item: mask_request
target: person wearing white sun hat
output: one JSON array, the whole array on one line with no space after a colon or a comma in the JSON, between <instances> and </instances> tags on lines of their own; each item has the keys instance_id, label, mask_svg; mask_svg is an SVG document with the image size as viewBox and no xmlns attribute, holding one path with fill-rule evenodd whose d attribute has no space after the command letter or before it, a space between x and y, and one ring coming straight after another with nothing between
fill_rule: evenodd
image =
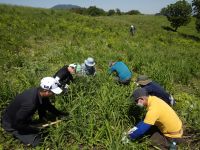
<instances>
[{"instance_id":1,"label":"person wearing white sun hat","mask_svg":"<svg viewBox=\"0 0 200 150\"><path fill-rule=\"evenodd\" d=\"M81 75L86 76L95 76L96 75L96 71L95 64L96 64L94 60L94 58L90 57L89 57L83 62L85 63L81 64Z\"/></svg>"},{"instance_id":2,"label":"person wearing white sun hat","mask_svg":"<svg viewBox=\"0 0 200 150\"><path fill-rule=\"evenodd\" d=\"M31 88L17 95L14 99L5 110L2 115L2 119L1 120L4 130L12 134L24 144L26 145L30 145L34 147L41 143L42 140L39 132L36 128L32 127L31 126L31 122L32 118L36 111L38 111L39 119L41 120L46 119L46 111L50 112L51 113L56 116L63 116L67 114L56 109L51 103L49 99L49 98L55 94L60 94L63 90L57 85L57 81L52 77L46 77L41 80L40 87L35 88Z\"/></svg>"}]
</instances>

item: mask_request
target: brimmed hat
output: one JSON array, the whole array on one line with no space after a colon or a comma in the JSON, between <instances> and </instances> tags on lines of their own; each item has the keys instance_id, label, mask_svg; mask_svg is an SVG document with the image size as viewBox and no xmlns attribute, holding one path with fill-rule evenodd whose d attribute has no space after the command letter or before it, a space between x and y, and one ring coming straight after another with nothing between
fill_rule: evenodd
<instances>
[{"instance_id":1,"label":"brimmed hat","mask_svg":"<svg viewBox=\"0 0 200 150\"><path fill-rule=\"evenodd\" d=\"M146 85L150 83L151 82L153 81L147 77L149 76L144 75L140 75L135 82L140 85Z\"/></svg>"},{"instance_id":2,"label":"brimmed hat","mask_svg":"<svg viewBox=\"0 0 200 150\"><path fill-rule=\"evenodd\" d=\"M58 86L57 81L52 77L45 77L41 80L40 87L45 90L49 90L56 94L60 94L62 91L63 90L59 87Z\"/></svg>"},{"instance_id":3,"label":"brimmed hat","mask_svg":"<svg viewBox=\"0 0 200 150\"><path fill-rule=\"evenodd\" d=\"M143 88L138 88L133 92L132 97L132 99L135 101L139 98L143 96L148 96L148 95L147 91Z\"/></svg>"},{"instance_id":4,"label":"brimmed hat","mask_svg":"<svg viewBox=\"0 0 200 150\"><path fill-rule=\"evenodd\" d=\"M94 59L90 57L89 57L85 60L85 64L88 66L94 66L95 64Z\"/></svg>"}]
</instances>

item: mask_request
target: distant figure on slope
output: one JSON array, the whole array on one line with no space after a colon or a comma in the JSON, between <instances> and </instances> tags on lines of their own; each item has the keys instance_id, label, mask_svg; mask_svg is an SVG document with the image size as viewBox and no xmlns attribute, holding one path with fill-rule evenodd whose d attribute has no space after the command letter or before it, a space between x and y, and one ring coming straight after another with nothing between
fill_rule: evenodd
<instances>
[{"instance_id":1,"label":"distant figure on slope","mask_svg":"<svg viewBox=\"0 0 200 150\"><path fill-rule=\"evenodd\" d=\"M133 25L131 25L130 29L130 33L133 37L136 31L136 27Z\"/></svg>"},{"instance_id":2,"label":"distant figure on slope","mask_svg":"<svg viewBox=\"0 0 200 150\"><path fill-rule=\"evenodd\" d=\"M172 106L175 104L175 100L174 100L173 96L166 92L163 87L162 87L157 83L148 78L148 76L144 75L140 75L135 82L138 85L136 86L141 86L139 87L143 88L147 91L149 95L156 96L163 100L164 101L168 104Z\"/></svg>"},{"instance_id":3,"label":"distant figure on slope","mask_svg":"<svg viewBox=\"0 0 200 150\"><path fill-rule=\"evenodd\" d=\"M139 88L134 91L134 92L132 96L133 101L135 102L137 106L147 108L147 112L145 117L143 121L141 121L134 127L127 132L123 133L122 141L124 144L129 143L130 140L135 140L139 139L145 135L149 135L151 143L156 146L163 150L167 150L171 147L175 148L173 150L177 149L177 144L183 142L182 136L183 134L183 129L182 122L176 113L172 108L159 98L155 96L150 96L144 88Z\"/></svg>"},{"instance_id":4,"label":"distant figure on slope","mask_svg":"<svg viewBox=\"0 0 200 150\"><path fill-rule=\"evenodd\" d=\"M132 77L132 73L129 69L127 65L123 62L121 61L117 61L119 62L110 62L109 65L110 69L109 67L109 74L110 74L114 72L118 73L117 74L117 78L116 76L115 80L118 81L118 83L125 85L129 85Z\"/></svg>"},{"instance_id":5,"label":"distant figure on slope","mask_svg":"<svg viewBox=\"0 0 200 150\"><path fill-rule=\"evenodd\" d=\"M40 133L38 129L31 126L32 120L32 118L35 112L38 111L39 119L42 120L46 120L46 111L48 111L57 116L63 116L67 115L67 114L60 111L55 108L51 103L49 99L49 98L55 94L59 94L62 92L62 88L61 90L56 83L57 81L52 77L46 77L41 80L40 87L35 88L31 88L17 95L15 98L9 105L3 113L2 118L2 127L8 132L14 135L14 137L18 138L22 143L26 145L30 145L34 147L41 143L41 137Z\"/></svg>"},{"instance_id":6,"label":"distant figure on slope","mask_svg":"<svg viewBox=\"0 0 200 150\"><path fill-rule=\"evenodd\" d=\"M84 62L84 63L81 64L81 68L80 75L87 76L95 76L96 75L95 62L93 58L92 57L88 57Z\"/></svg>"},{"instance_id":7,"label":"distant figure on slope","mask_svg":"<svg viewBox=\"0 0 200 150\"><path fill-rule=\"evenodd\" d=\"M76 72L77 64L70 64L69 66L67 65L64 66L56 72L54 76L53 76L56 80L60 88L61 87L64 91L65 92L66 92L70 83L73 82L73 78L72 74L75 74Z\"/></svg>"}]
</instances>

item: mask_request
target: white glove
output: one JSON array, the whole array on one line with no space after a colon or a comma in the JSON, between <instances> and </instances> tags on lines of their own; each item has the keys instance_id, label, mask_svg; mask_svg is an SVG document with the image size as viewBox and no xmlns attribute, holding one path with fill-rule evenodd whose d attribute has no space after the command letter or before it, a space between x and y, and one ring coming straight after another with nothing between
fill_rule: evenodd
<instances>
[{"instance_id":1,"label":"white glove","mask_svg":"<svg viewBox=\"0 0 200 150\"><path fill-rule=\"evenodd\" d=\"M129 130L128 133L129 134L131 134L138 129L135 125L134 127Z\"/></svg>"},{"instance_id":2,"label":"white glove","mask_svg":"<svg viewBox=\"0 0 200 150\"><path fill-rule=\"evenodd\" d=\"M169 98L170 100L170 104L171 106L175 105L176 101L175 103L175 100L171 94Z\"/></svg>"},{"instance_id":3,"label":"white glove","mask_svg":"<svg viewBox=\"0 0 200 150\"><path fill-rule=\"evenodd\" d=\"M64 88L67 89L69 88L69 85L67 83Z\"/></svg>"},{"instance_id":4,"label":"white glove","mask_svg":"<svg viewBox=\"0 0 200 150\"><path fill-rule=\"evenodd\" d=\"M58 84L60 79L58 76L57 76L56 75L55 79L57 82Z\"/></svg>"},{"instance_id":5,"label":"white glove","mask_svg":"<svg viewBox=\"0 0 200 150\"><path fill-rule=\"evenodd\" d=\"M125 131L122 135L122 140L121 140L123 144L128 144L130 141L128 137L127 131L126 133Z\"/></svg>"}]
</instances>

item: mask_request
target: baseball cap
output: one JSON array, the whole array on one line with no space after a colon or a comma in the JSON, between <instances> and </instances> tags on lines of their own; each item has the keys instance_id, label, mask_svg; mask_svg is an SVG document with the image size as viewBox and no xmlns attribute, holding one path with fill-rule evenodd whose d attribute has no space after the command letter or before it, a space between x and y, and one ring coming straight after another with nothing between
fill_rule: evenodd
<instances>
[{"instance_id":1,"label":"baseball cap","mask_svg":"<svg viewBox=\"0 0 200 150\"><path fill-rule=\"evenodd\" d=\"M70 64L69 67L77 68L75 67L78 65L74 64Z\"/></svg>"},{"instance_id":2,"label":"baseball cap","mask_svg":"<svg viewBox=\"0 0 200 150\"><path fill-rule=\"evenodd\" d=\"M58 88L57 80L56 82L55 78L51 77L44 77L41 81L40 86L42 89L49 90L56 94L60 94L62 91L62 90L59 86Z\"/></svg>"},{"instance_id":3,"label":"baseball cap","mask_svg":"<svg viewBox=\"0 0 200 150\"><path fill-rule=\"evenodd\" d=\"M139 98L143 96L148 96L148 95L147 91L143 88L138 88L133 92L132 97L132 99L135 101Z\"/></svg>"},{"instance_id":4,"label":"baseball cap","mask_svg":"<svg viewBox=\"0 0 200 150\"><path fill-rule=\"evenodd\" d=\"M151 82L153 81L147 77L149 76L144 75L140 75L135 82L139 84L140 85L146 85L150 83Z\"/></svg>"}]
</instances>

